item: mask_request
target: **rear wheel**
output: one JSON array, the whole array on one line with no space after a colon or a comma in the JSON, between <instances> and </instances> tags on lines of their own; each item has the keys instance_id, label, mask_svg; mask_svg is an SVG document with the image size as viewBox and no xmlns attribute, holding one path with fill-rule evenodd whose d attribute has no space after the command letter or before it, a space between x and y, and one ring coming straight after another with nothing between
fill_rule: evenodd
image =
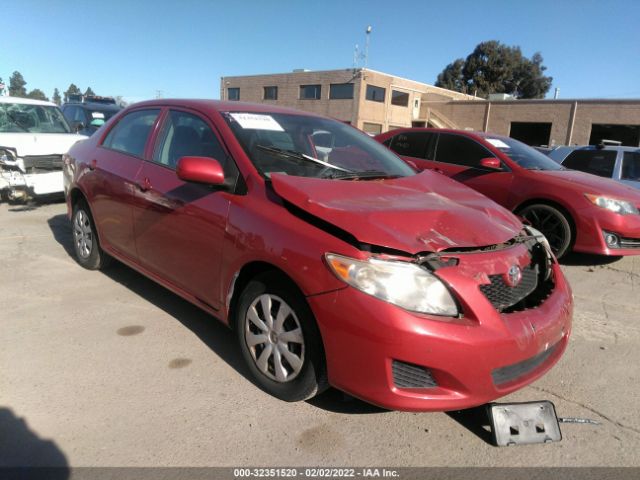
<instances>
[{"instance_id":1,"label":"rear wheel","mask_svg":"<svg viewBox=\"0 0 640 480\"><path fill-rule=\"evenodd\" d=\"M72 230L74 250L77 262L82 266L90 270L98 270L106 267L110 262L110 257L101 249L93 220L89 209L84 201L80 201L74 205L72 217Z\"/></svg>"},{"instance_id":2,"label":"rear wheel","mask_svg":"<svg viewBox=\"0 0 640 480\"><path fill-rule=\"evenodd\" d=\"M550 205L544 204L534 204L526 207L519 212L520 216L529 221L531 225L545 235L554 253L558 259L565 255L570 249L573 239L573 235L571 225L566 215L559 209Z\"/></svg>"},{"instance_id":3,"label":"rear wheel","mask_svg":"<svg viewBox=\"0 0 640 480\"><path fill-rule=\"evenodd\" d=\"M283 275L273 272L260 275L250 281L240 296L235 318L235 326L239 344L245 361L257 385L270 394L285 401L297 401L309 399L327 388L326 369L321 338L313 314L299 290Z\"/></svg>"}]
</instances>

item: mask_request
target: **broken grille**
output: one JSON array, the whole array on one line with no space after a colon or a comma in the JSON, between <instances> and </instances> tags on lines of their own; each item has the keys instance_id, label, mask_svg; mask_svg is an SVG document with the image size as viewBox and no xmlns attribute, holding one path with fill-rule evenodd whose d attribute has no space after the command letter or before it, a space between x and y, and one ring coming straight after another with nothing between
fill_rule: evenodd
<instances>
[{"instance_id":1,"label":"broken grille","mask_svg":"<svg viewBox=\"0 0 640 480\"><path fill-rule=\"evenodd\" d=\"M490 284L481 285L480 289L491 303L498 311L502 311L517 304L537 289L539 272L537 265L525 267L522 271L522 277L520 283L513 287L509 286L505 281L503 274L489 275Z\"/></svg>"},{"instance_id":2,"label":"broken grille","mask_svg":"<svg viewBox=\"0 0 640 480\"><path fill-rule=\"evenodd\" d=\"M26 173L32 173L46 171L53 171L62 170L63 164L62 155L45 155L41 156L24 156L24 162Z\"/></svg>"}]
</instances>

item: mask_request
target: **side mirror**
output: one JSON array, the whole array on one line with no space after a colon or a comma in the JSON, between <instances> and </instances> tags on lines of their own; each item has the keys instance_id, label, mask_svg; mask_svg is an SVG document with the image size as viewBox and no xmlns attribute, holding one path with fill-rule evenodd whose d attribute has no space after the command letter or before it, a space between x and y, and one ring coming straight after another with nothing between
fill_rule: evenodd
<instances>
[{"instance_id":1,"label":"side mirror","mask_svg":"<svg viewBox=\"0 0 640 480\"><path fill-rule=\"evenodd\" d=\"M502 170L502 168L500 160L494 157L490 157L488 158L484 158L480 160L480 165L485 168L487 169L496 170Z\"/></svg>"},{"instance_id":2,"label":"side mirror","mask_svg":"<svg viewBox=\"0 0 640 480\"><path fill-rule=\"evenodd\" d=\"M224 184L224 172L222 167L218 161L209 157L185 156L178 160L176 171L178 178L184 181L213 185L220 185Z\"/></svg>"}]
</instances>

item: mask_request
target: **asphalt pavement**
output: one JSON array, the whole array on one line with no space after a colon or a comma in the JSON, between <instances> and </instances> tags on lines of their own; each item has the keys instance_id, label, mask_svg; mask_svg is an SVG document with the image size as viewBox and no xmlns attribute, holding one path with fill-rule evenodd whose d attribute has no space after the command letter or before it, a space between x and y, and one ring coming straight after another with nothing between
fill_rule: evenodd
<instances>
[{"instance_id":1,"label":"asphalt pavement","mask_svg":"<svg viewBox=\"0 0 640 480\"><path fill-rule=\"evenodd\" d=\"M0 204L0 465L143 466L640 466L640 257L613 259L580 255L569 256L563 266L576 296L573 333L567 352L556 367L532 385L499 401L552 400L559 416L595 420L596 424L562 424L563 440L557 443L499 448L489 445L479 412L447 413L407 413L382 410L332 390L308 402L284 403L264 393L250 382L232 333L197 308L119 263L103 273L84 270L72 259L71 232L64 203L18 206Z\"/></svg>"}]
</instances>

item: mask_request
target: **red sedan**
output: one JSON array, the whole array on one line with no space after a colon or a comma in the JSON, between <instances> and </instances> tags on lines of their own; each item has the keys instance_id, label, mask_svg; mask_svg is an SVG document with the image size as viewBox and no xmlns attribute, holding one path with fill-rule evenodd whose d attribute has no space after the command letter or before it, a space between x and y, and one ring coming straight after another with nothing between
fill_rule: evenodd
<instances>
[{"instance_id":1,"label":"red sedan","mask_svg":"<svg viewBox=\"0 0 640 480\"><path fill-rule=\"evenodd\" d=\"M570 289L543 236L497 204L465 186L433 172L416 173L397 156L356 129L333 120L293 110L234 102L160 100L136 104L119 113L87 140L75 145L65 158L65 189L77 262L87 269L102 269L113 257L195 304L235 330L240 350L257 385L276 397L289 401L306 399L332 385L362 399L387 408L418 411L458 409L483 404L533 382L553 366L565 350L571 328L572 302Z\"/></svg>"},{"instance_id":2,"label":"red sedan","mask_svg":"<svg viewBox=\"0 0 640 480\"><path fill-rule=\"evenodd\" d=\"M607 255L640 255L640 192L611 180L581 172L566 169L543 154L514 139L488 133L420 128L394 130L380 135L376 139L421 169L436 170L482 193L527 220L547 237L558 259L570 251Z\"/></svg>"}]
</instances>

